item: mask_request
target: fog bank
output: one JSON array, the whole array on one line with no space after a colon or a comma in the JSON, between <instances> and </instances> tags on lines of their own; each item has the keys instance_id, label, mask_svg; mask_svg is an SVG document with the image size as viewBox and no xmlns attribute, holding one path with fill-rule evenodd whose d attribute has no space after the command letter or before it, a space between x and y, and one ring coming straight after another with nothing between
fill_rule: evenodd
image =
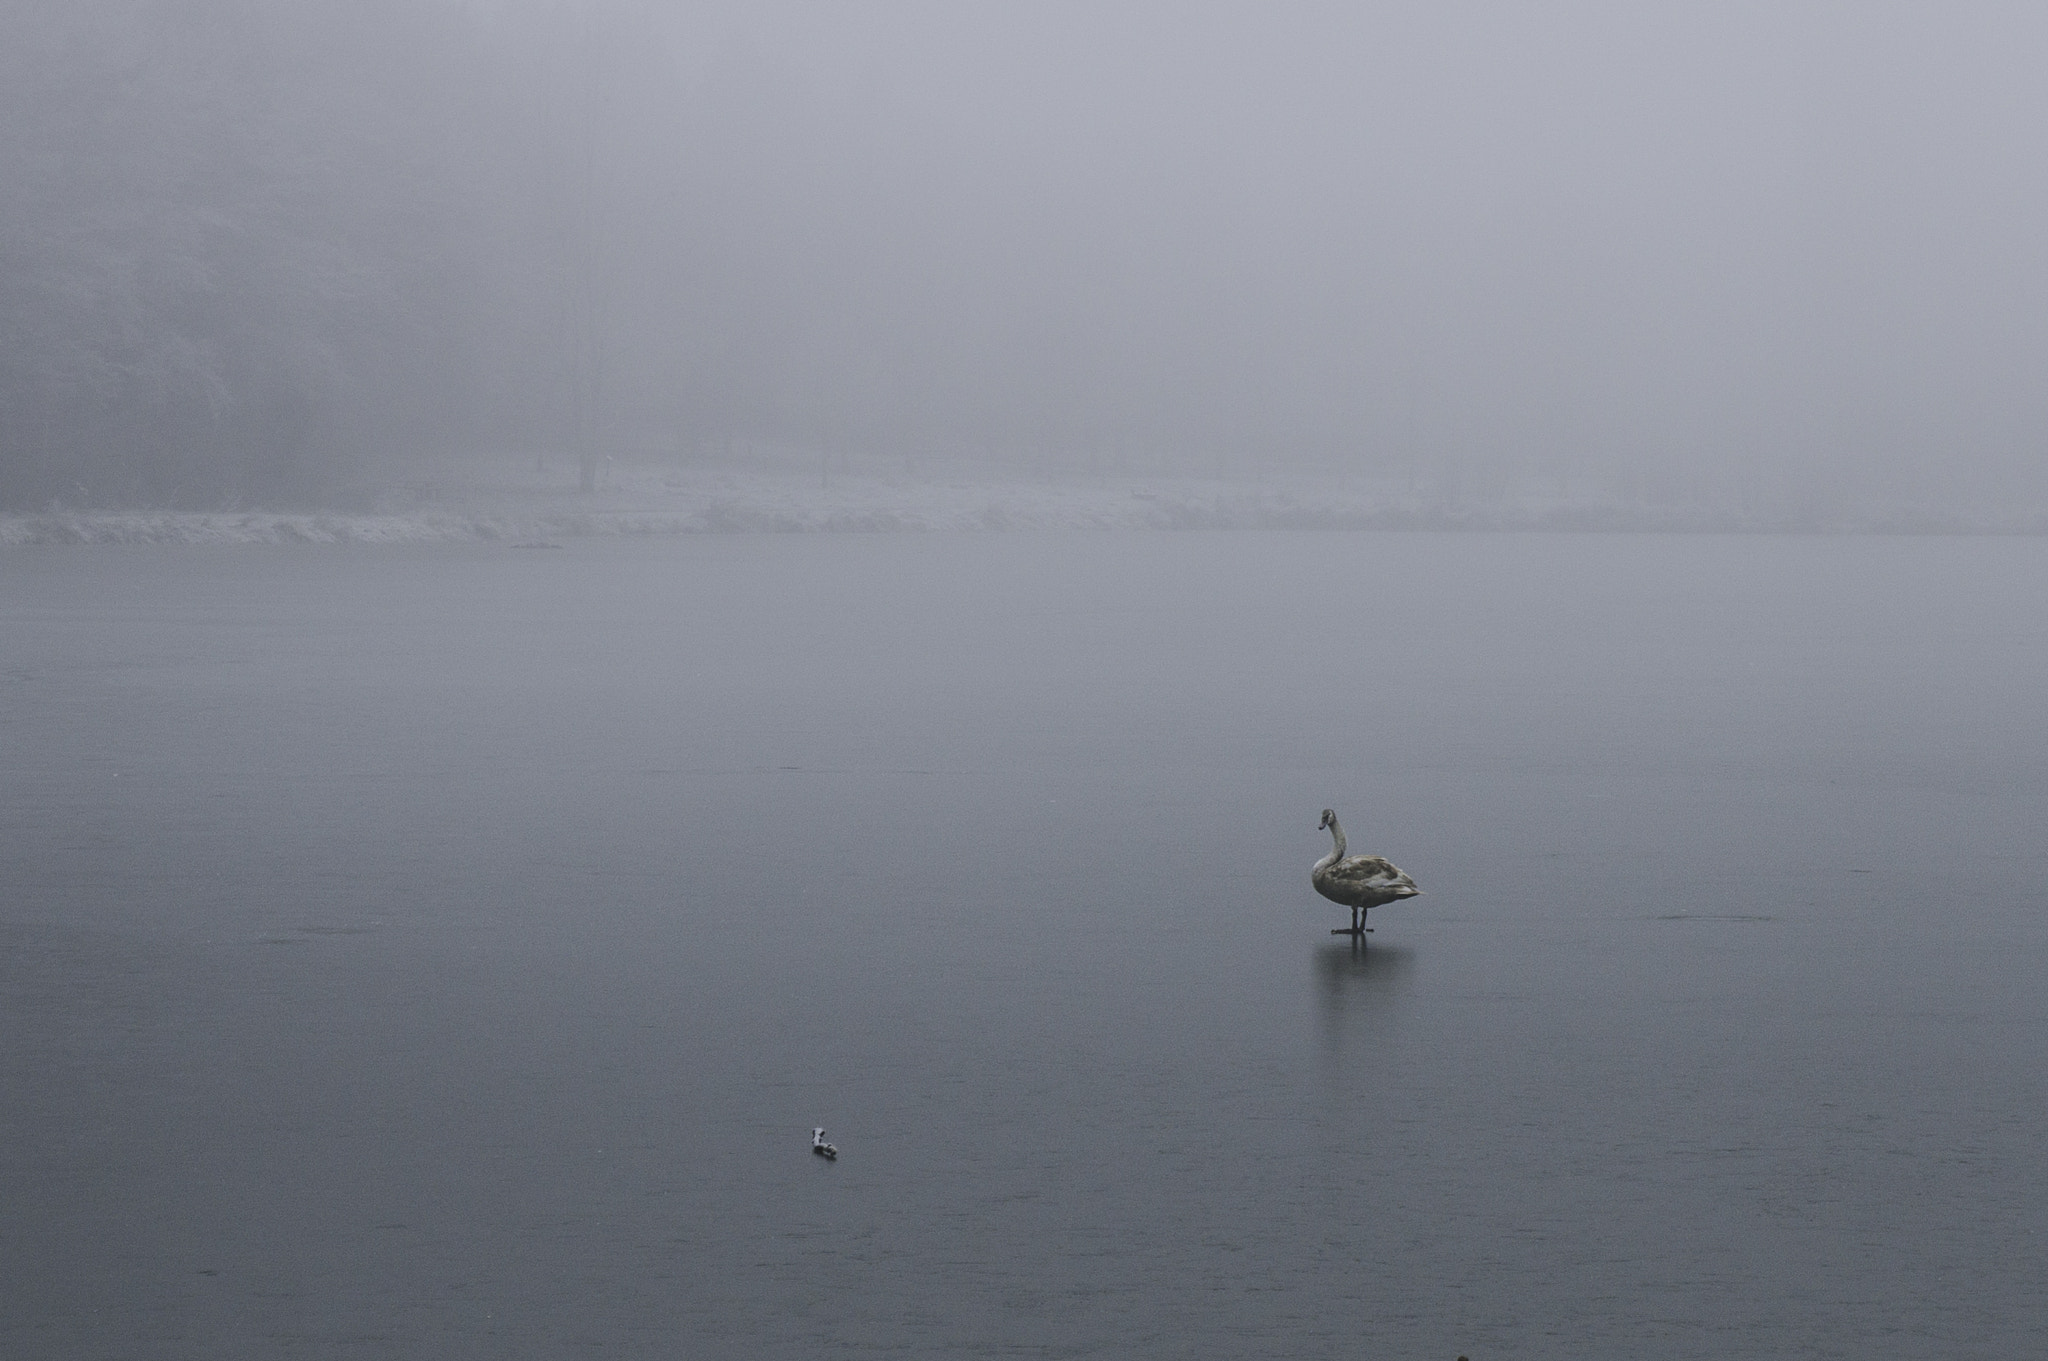
<instances>
[{"instance_id":1,"label":"fog bank","mask_svg":"<svg viewBox=\"0 0 2048 1361\"><path fill-rule=\"evenodd\" d=\"M1520 496L1812 525L1897 516L2009 523L2048 505L2048 193L2047 13L2022 5L653 4L427 0L85 0L59 7L0 2L0 507L372 510L457 462L491 459L593 494L616 465L777 477L1347 479L1455 510Z\"/></svg>"}]
</instances>

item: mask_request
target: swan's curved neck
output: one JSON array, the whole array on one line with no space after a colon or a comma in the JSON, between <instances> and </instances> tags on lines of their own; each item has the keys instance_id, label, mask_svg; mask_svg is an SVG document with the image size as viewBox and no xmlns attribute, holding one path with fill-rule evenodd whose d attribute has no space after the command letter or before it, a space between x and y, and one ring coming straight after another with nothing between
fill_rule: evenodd
<instances>
[{"instance_id":1,"label":"swan's curved neck","mask_svg":"<svg viewBox=\"0 0 2048 1361\"><path fill-rule=\"evenodd\" d=\"M1347 846L1345 835L1336 819L1332 818L1329 827L1334 843L1334 848L1325 863L1333 864L1345 857Z\"/></svg>"}]
</instances>

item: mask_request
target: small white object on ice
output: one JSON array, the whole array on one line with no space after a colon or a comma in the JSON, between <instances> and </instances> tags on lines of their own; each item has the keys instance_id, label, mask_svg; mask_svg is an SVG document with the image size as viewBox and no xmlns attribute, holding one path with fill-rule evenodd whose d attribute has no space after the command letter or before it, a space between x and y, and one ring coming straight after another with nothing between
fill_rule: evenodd
<instances>
[{"instance_id":1,"label":"small white object on ice","mask_svg":"<svg viewBox=\"0 0 2048 1361\"><path fill-rule=\"evenodd\" d=\"M815 1127L813 1133L813 1150L815 1154L830 1159L836 1159L838 1150L825 1139L825 1130L821 1127Z\"/></svg>"}]
</instances>

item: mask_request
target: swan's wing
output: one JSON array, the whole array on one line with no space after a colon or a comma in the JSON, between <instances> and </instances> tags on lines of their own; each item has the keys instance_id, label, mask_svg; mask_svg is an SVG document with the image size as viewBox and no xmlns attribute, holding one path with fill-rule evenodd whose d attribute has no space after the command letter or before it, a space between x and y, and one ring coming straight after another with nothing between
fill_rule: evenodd
<instances>
[{"instance_id":1,"label":"swan's wing","mask_svg":"<svg viewBox=\"0 0 2048 1361\"><path fill-rule=\"evenodd\" d=\"M1372 855L1348 857L1325 872L1329 878L1343 885L1374 889L1414 888L1413 881L1384 858Z\"/></svg>"},{"instance_id":2,"label":"swan's wing","mask_svg":"<svg viewBox=\"0 0 2048 1361\"><path fill-rule=\"evenodd\" d=\"M1350 882L1362 882L1399 876L1400 872L1388 861L1382 857L1371 855L1360 855L1346 858L1331 867L1329 873Z\"/></svg>"}]
</instances>

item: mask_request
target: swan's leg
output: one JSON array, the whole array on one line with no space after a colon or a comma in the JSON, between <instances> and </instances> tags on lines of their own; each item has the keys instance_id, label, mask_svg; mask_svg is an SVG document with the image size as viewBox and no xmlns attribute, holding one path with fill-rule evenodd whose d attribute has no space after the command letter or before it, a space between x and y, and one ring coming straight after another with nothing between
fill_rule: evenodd
<instances>
[{"instance_id":1,"label":"swan's leg","mask_svg":"<svg viewBox=\"0 0 2048 1361\"><path fill-rule=\"evenodd\" d=\"M1361 918L1360 909L1354 905L1351 909L1351 932L1356 935L1361 925Z\"/></svg>"}]
</instances>

